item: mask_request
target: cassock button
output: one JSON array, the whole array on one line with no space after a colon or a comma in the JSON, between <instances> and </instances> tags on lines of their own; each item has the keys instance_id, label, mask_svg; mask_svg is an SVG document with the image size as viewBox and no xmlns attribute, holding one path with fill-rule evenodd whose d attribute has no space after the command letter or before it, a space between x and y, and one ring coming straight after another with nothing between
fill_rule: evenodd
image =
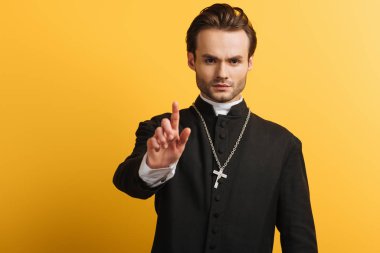
<instances>
[{"instance_id":1,"label":"cassock button","mask_svg":"<svg viewBox=\"0 0 380 253\"><path fill-rule=\"evenodd\" d=\"M212 250L214 250L216 247L216 245L214 244L212 244L208 247Z\"/></svg>"},{"instance_id":2,"label":"cassock button","mask_svg":"<svg viewBox=\"0 0 380 253\"><path fill-rule=\"evenodd\" d=\"M221 121L220 124L220 125L223 129L226 125L226 121Z\"/></svg>"},{"instance_id":3,"label":"cassock button","mask_svg":"<svg viewBox=\"0 0 380 253\"><path fill-rule=\"evenodd\" d=\"M212 233L215 234L218 232L218 228L217 227L213 227L212 229Z\"/></svg>"},{"instance_id":4,"label":"cassock button","mask_svg":"<svg viewBox=\"0 0 380 253\"><path fill-rule=\"evenodd\" d=\"M225 133L220 133L219 136L221 139L225 139L226 136Z\"/></svg>"},{"instance_id":5,"label":"cassock button","mask_svg":"<svg viewBox=\"0 0 380 253\"><path fill-rule=\"evenodd\" d=\"M218 148L218 153L221 154L224 152L224 149L221 147Z\"/></svg>"},{"instance_id":6,"label":"cassock button","mask_svg":"<svg viewBox=\"0 0 380 253\"><path fill-rule=\"evenodd\" d=\"M221 200L221 196L219 194L215 196L215 201L220 201Z\"/></svg>"},{"instance_id":7,"label":"cassock button","mask_svg":"<svg viewBox=\"0 0 380 253\"><path fill-rule=\"evenodd\" d=\"M218 218L219 217L219 213L216 212L212 215L216 218Z\"/></svg>"}]
</instances>

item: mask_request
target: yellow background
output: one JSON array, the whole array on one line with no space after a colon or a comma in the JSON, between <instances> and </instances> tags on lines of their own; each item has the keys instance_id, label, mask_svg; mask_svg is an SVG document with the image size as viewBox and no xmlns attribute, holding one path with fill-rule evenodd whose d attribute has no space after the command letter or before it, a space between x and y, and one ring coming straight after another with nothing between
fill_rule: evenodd
<instances>
[{"instance_id":1,"label":"yellow background","mask_svg":"<svg viewBox=\"0 0 380 253\"><path fill-rule=\"evenodd\" d=\"M131 151L134 144L134 134L139 122L170 109L171 101L178 100L181 107L188 107L198 94L194 73L186 65L185 33L193 18L205 7L214 3L210 1L46 1L21 1L1 0L0 5L0 169L0 253L146 252L150 250L154 232L155 218L152 198L146 201L131 198L116 189L111 182L117 166ZM380 252L379 155L380 61L380 2L376 0L264 1L229 1L232 6L242 6L257 30L258 44L254 59L254 69L250 72L244 96L252 111L265 118L276 122L286 127L302 140L320 252ZM277 233L274 252L281 252Z\"/></svg>"}]
</instances>

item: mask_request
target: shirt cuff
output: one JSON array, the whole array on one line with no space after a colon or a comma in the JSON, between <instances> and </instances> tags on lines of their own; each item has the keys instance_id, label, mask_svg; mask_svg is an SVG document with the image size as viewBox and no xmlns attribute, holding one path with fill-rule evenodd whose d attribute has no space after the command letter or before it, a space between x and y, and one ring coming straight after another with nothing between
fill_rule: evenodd
<instances>
[{"instance_id":1,"label":"shirt cuff","mask_svg":"<svg viewBox=\"0 0 380 253\"><path fill-rule=\"evenodd\" d=\"M147 153L145 153L145 154L140 165L140 167L138 173L140 177L147 185L151 187L155 187L160 185L164 183L173 177L175 173L176 166L178 162L178 160L175 162L169 165L169 167L154 169L152 169L148 166L146 161L147 157Z\"/></svg>"}]
</instances>

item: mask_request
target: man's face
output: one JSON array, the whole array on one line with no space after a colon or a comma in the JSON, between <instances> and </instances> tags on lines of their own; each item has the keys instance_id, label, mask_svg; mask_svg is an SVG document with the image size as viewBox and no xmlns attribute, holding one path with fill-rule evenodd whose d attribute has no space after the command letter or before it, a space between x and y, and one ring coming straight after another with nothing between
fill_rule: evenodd
<instances>
[{"instance_id":1,"label":"man's face","mask_svg":"<svg viewBox=\"0 0 380 253\"><path fill-rule=\"evenodd\" d=\"M244 30L232 31L226 31L214 29L205 29L198 33L197 37L196 60L193 53L188 52L188 66L196 72L196 79L197 85L203 96L213 101L222 103L234 101L240 99L241 93L245 86L247 73L252 67L252 56L248 60L249 39Z\"/></svg>"}]
</instances>

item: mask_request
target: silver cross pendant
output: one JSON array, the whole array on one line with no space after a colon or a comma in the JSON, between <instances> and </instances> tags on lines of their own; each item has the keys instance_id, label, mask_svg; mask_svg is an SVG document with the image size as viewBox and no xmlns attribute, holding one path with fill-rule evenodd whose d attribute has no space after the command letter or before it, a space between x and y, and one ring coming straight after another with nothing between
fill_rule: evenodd
<instances>
[{"instance_id":1,"label":"silver cross pendant","mask_svg":"<svg viewBox=\"0 0 380 253\"><path fill-rule=\"evenodd\" d=\"M217 189L218 187L218 183L219 185L218 180L221 178L227 178L227 175L222 172L224 171L218 170L220 171L215 170L214 169L213 174L217 175L216 182L215 180L214 188Z\"/></svg>"}]
</instances>

